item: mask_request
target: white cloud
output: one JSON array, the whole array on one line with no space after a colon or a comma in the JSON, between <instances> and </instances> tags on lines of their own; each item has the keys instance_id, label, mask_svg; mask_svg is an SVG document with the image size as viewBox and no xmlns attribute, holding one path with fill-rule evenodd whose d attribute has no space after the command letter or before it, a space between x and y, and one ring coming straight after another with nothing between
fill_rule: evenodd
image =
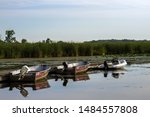
<instances>
[{"instance_id":1,"label":"white cloud","mask_svg":"<svg viewBox=\"0 0 150 117\"><path fill-rule=\"evenodd\" d=\"M8 2L10 0L1 0L0 2L1 6L0 7L7 3L8 3L16 10L8 10L10 9L5 10L5 13L2 9L0 12L0 13L2 16L11 17L11 16L16 17L16 16L27 17L25 16L33 17L37 16L38 17L57 17L61 18L65 17L76 18L101 18L105 18L122 17L120 18L131 17L148 17L150 13L149 14L148 10L142 10L138 8L147 8L146 5L150 5L148 0L11 0L11 2L11 3ZM61 7L61 5L83 5L88 7L65 7ZM49 7L45 8L44 6L49 6L49 5L54 7ZM19 10L17 9L22 7L25 9ZM13 4L10 4L13 3L14 3L14 7ZM35 7L34 9L33 11L33 7ZM90 4L91 6L91 7L89 6Z\"/></svg>"},{"instance_id":2,"label":"white cloud","mask_svg":"<svg viewBox=\"0 0 150 117\"><path fill-rule=\"evenodd\" d=\"M99 6L107 8L146 8L150 7L150 1L148 0L0 0L0 8L6 9L13 8L27 8L31 7L29 8L35 7L39 8L41 5L43 9L45 7L43 6L53 5L57 6L57 5L61 6L66 5L73 5L90 6Z\"/></svg>"},{"instance_id":3,"label":"white cloud","mask_svg":"<svg viewBox=\"0 0 150 117\"><path fill-rule=\"evenodd\" d=\"M150 5L150 0L0 0L0 11L1 17L0 19L1 23L0 27L4 30L10 28L8 27L14 28L20 32L25 36L24 33L28 32L29 37L36 38L42 38L41 35L46 35L48 38L50 34L55 38L60 38L64 37L64 39L69 38L67 39L74 38L88 38L90 39L101 36L105 38L109 37L112 38L117 34L120 34L120 36L129 35L133 32L136 33L133 35L140 35L140 34L144 37L143 35L149 35L149 27L150 11L149 13ZM43 32L43 34L40 33Z\"/></svg>"},{"instance_id":4,"label":"white cloud","mask_svg":"<svg viewBox=\"0 0 150 117\"><path fill-rule=\"evenodd\" d=\"M0 3L0 8L3 9L10 9L21 8L27 6L31 6L32 4L32 2L28 0L10 0L12 1L8 0L1 0Z\"/></svg>"}]
</instances>

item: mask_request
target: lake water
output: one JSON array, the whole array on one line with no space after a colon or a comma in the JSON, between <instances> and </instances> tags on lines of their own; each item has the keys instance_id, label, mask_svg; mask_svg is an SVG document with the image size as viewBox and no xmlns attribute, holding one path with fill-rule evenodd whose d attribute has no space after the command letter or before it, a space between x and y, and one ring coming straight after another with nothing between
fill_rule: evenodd
<instances>
[{"instance_id":1,"label":"lake water","mask_svg":"<svg viewBox=\"0 0 150 117\"><path fill-rule=\"evenodd\" d=\"M145 100L150 99L150 64L133 64L125 67L125 70L115 71L110 71L106 72L102 71L98 71L88 72L87 74L79 75L74 77L70 76L49 76L47 80L34 84L4 84L0 83L0 99L3 100L73 100L106 100L118 100L122 99L129 100L127 99L134 100Z\"/></svg>"}]
</instances>

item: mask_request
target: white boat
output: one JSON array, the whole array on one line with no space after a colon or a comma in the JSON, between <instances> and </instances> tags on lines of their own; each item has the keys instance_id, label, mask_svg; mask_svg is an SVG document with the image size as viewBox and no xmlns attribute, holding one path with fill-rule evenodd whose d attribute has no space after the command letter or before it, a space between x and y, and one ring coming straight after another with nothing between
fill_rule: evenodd
<instances>
[{"instance_id":1,"label":"white boat","mask_svg":"<svg viewBox=\"0 0 150 117\"><path fill-rule=\"evenodd\" d=\"M104 63L99 65L98 66L99 69L106 69L104 70L111 69L123 69L127 64L126 60L122 59L114 59L111 61L104 61Z\"/></svg>"}]
</instances>

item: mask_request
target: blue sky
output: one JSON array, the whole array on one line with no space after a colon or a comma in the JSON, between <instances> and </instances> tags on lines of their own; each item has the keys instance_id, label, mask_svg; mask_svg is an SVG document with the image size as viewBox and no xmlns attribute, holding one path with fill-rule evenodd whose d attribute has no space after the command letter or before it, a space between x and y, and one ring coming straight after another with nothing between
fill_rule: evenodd
<instances>
[{"instance_id":1,"label":"blue sky","mask_svg":"<svg viewBox=\"0 0 150 117\"><path fill-rule=\"evenodd\" d=\"M114 38L118 39L122 39L126 38L131 39L150 39L150 0L0 0L0 34L4 39L5 35L5 30L14 29L16 33L15 35L18 41L24 38L30 41L39 41L47 39L45 38L50 38L55 41L60 41L58 40L67 41L85 41L103 39L110 39Z\"/></svg>"}]
</instances>

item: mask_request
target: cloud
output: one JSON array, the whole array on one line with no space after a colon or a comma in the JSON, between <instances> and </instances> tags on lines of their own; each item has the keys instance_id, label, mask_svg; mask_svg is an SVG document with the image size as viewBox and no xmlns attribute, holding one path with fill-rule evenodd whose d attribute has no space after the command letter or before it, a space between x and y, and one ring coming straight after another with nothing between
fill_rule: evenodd
<instances>
[{"instance_id":1,"label":"cloud","mask_svg":"<svg viewBox=\"0 0 150 117\"><path fill-rule=\"evenodd\" d=\"M1 16L10 17L34 17L57 18L67 18L78 19L83 18L81 19L90 18L96 19L107 18L116 18L137 17L148 17L149 15L149 11L142 8L146 8L150 9L150 7L146 6L150 5L149 0L10 0L0 0L0 8L4 7L2 8L5 10L0 10L0 12Z\"/></svg>"},{"instance_id":2,"label":"cloud","mask_svg":"<svg viewBox=\"0 0 150 117\"><path fill-rule=\"evenodd\" d=\"M77 6L83 6L87 7L94 6L98 6L104 8L119 8L117 9L124 8L149 8L150 6L150 1L148 0L0 0L0 9L26 9L24 8L28 9L37 8L35 9L41 8L45 8L58 7L62 8L63 7L67 7L72 6L70 7Z\"/></svg>"},{"instance_id":3,"label":"cloud","mask_svg":"<svg viewBox=\"0 0 150 117\"><path fill-rule=\"evenodd\" d=\"M1 0L0 3L1 4L0 7L2 9L11 9L22 8L28 6L33 6L33 2L28 0L10 0L12 1L8 0Z\"/></svg>"}]
</instances>

